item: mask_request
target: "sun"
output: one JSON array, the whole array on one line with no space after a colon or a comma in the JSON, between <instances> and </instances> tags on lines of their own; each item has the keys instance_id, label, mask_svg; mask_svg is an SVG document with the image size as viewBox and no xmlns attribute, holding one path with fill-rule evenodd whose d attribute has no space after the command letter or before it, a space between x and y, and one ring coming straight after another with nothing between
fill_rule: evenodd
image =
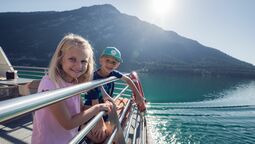
<instances>
[{"instance_id":1,"label":"sun","mask_svg":"<svg viewBox=\"0 0 255 144\"><path fill-rule=\"evenodd\" d=\"M152 11L154 15L160 17L164 17L174 12L174 0L151 0L150 6Z\"/></svg>"}]
</instances>

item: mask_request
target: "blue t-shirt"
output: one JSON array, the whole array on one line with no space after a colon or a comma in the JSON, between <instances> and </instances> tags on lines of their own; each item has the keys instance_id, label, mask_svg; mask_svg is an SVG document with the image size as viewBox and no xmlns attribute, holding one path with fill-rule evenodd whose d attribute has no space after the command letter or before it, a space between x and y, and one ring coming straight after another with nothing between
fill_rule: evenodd
<instances>
[{"instance_id":1,"label":"blue t-shirt","mask_svg":"<svg viewBox=\"0 0 255 144\"><path fill-rule=\"evenodd\" d=\"M93 89L87 92L87 94L85 96L85 101L84 105L92 105L92 100L94 100L98 99L99 103L103 103L104 102L103 100L103 96L101 91L100 88L97 88ZM108 76L104 77L103 77L97 73L100 69L94 72L93 80L101 79L106 78L113 76L114 76L118 78L122 78L123 74L120 72L116 70L112 71ZM113 95L114 87L114 82L110 82L112 83L109 83L105 85L103 85L104 88L107 93L111 96Z\"/></svg>"}]
</instances>

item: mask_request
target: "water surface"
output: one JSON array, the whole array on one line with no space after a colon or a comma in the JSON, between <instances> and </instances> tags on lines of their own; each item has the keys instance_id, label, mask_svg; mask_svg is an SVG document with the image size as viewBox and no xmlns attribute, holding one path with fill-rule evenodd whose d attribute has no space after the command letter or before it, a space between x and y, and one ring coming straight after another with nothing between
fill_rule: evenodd
<instances>
[{"instance_id":1,"label":"water surface","mask_svg":"<svg viewBox=\"0 0 255 144\"><path fill-rule=\"evenodd\" d=\"M223 77L204 77L196 76L160 74L160 76L155 74L140 74L141 80L142 80L145 94L149 102L147 116L149 130L153 130L153 134L152 137L155 143L230 143L255 143L255 82L254 80L237 78Z\"/></svg>"}]
</instances>

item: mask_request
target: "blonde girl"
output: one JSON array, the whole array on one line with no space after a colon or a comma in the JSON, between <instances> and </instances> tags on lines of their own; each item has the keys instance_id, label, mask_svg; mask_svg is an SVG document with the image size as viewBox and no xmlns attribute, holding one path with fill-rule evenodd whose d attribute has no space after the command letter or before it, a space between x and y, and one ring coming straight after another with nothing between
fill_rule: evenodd
<instances>
[{"instance_id":1,"label":"blonde girl","mask_svg":"<svg viewBox=\"0 0 255 144\"><path fill-rule=\"evenodd\" d=\"M78 128L80 125L85 123L101 111L111 111L111 105L107 104L99 104L92 107L86 110L83 108L80 96L78 95L62 101L40 109L35 112L33 124L32 143L37 144L64 144L69 142L78 132ZM38 90L38 92L48 91L52 90L71 86L77 84L86 82L92 79L93 75L94 60L93 55L93 50L89 42L80 36L73 34L68 34L61 40L51 60L49 70L49 74L44 76L41 81ZM94 130L94 132L99 140L105 138L105 130L101 128L102 129Z\"/></svg>"}]
</instances>

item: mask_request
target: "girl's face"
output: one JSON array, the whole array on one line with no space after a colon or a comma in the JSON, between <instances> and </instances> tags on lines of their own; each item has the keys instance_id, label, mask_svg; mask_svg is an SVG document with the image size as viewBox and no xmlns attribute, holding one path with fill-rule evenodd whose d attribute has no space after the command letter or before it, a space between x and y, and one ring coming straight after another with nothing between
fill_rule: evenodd
<instances>
[{"instance_id":1,"label":"girl's face","mask_svg":"<svg viewBox=\"0 0 255 144\"><path fill-rule=\"evenodd\" d=\"M88 49L74 48L72 48L68 50L64 53L64 55L62 59L62 66L64 73L63 79L68 82L72 82L75 80L84 73L85 73L86 69L87 69L90 52Z\"/></svg>"},{"instance_id":2,"label":"girl's face","mask_svg":"<svg viewBox=\"0 0 255 144\"><path fill-rule=\"evenodd\" d=\"M106 73L108 74L119 67L120 63L121 62L119 62L115 59L113 57L107 56L103 56L100 58L101 70L102 70Z\"/></svg>"}]
</instances>

